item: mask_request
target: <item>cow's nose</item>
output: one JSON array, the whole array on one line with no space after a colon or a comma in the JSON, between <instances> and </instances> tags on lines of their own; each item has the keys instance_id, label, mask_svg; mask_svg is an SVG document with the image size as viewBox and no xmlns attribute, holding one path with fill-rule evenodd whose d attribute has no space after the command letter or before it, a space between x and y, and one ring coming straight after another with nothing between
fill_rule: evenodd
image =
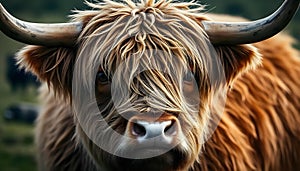
<instances>
[{"instance_id":1,"label":"cow's nose","mask_svg":"<svg viewBox=\"0 0 300 171\"><path fill-rule=\"evenodd\" d=\"M136 118L135 117L131 119L130 119L128 124L128 133L130 134L134 137L140 142L146 141L153 138L157 138L161 141L163 141L168 144L171 144L178 133L179 124L177 119L173 118L173 119L162 120L150 121L149 120Z\"/></svg>"}]
</instances>

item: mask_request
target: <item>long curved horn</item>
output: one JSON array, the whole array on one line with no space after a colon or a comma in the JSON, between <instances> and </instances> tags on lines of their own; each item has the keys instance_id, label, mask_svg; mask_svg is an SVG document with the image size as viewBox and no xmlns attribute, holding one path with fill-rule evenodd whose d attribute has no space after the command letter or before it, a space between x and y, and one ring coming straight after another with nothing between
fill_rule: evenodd
<instances>
[{"instance_id":1,"label":"long curved horn","mask_svg":"<svg viewBox=\"0 0 300 171\"><path fill-rule=\"evenodd\" d=\"M52 46L67 46L69 47L74 45L82 29L82 24L78 22L68 23L49 24L37 23L32 23L20 20L14 17L8 13L0 3L0 30L9 37L23 43L35 45Z\"/></svg>"},{"instance_id":2,"label":"long curved horn","mask_svg":"<svg viewBox=\"0 0 300 171\"><path fill-rule=\"evenodd\" d=\"M299 4L300 0L285 0L283 4L274 13L269 16L265 18L254 21L246 22L224 22L202 21L204 29L208 35L210 40L214 44L219 44L228 45L241 44L254 43L271 37L281 31L289 22L297 11Z\"/></svg>"}]
</instances>

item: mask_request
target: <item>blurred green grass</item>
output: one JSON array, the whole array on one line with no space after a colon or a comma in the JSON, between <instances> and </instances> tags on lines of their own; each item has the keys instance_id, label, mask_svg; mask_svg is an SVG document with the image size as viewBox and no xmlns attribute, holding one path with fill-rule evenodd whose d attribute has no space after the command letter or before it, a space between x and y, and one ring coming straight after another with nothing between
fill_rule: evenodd
<instances>
[{"instance_id":1,"label":"blurred green grass","mask_svg":"<svg viewBox=\"0 0 300 171\"><path fill-rule=\"evenodd\" d=\"M19 123L5 123L1 120L0 133L0 164L1 170L6 171L35 171L36 169L35 148L33 144L33 126L31 125Z\"/></svg>"}]
</instances>

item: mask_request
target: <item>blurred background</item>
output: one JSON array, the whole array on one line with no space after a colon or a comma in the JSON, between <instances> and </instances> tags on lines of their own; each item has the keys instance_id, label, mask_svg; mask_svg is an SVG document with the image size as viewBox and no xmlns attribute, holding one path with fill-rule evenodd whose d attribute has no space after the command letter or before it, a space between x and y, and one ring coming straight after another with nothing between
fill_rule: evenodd
<instances>
[{"instance_id":1,"label":"blurred background","mask_svg":"<svg viewBox=\"0 0 300 171\"><path fill-rule=\"evenodd\" d=\"M34 140L33 136L34 130L34 121L37 115L39 109L38 102L38 89L39 83L34 76L17 69L14 59L14 53L18 51L24 45L8 38L0 32L0 170L5 171L36 171L36 166ZM71 10L76 9L87 9L83 0L62 1L60 0L0 0L0 3L13 15L23 20L38 22L64 22L68 21L67 16L71 14ZM251 19L257 19L270 14L281 4L283 0L263 0L265 1L255 0L251 1L247 0L201 0L200 2L207 5L208 11L212 13L223 13L242 16ZM298 40L300 40L300 14L299 10L296 16L285 30L287 32L293 35ZM294 47L300 48L299 42Z\"/></svg>"}]
</instances>

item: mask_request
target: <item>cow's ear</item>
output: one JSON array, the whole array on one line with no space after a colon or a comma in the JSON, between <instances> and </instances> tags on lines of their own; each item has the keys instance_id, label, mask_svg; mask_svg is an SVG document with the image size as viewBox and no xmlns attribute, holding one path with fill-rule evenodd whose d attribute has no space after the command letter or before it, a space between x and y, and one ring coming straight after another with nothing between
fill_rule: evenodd
<instances>
[{"instance_id":1,"label":"cow's ear","mask_svg":"<svg viewBox=\"0 0 300 171\"><path fill-rule=\"evenodd\" d=\"M17 55L17 60L19 65L27 71L29 71L36 75L40 80L48 83L48 85L52 86L56 93L70 94L72 81L72 74L74 62L75 61L76 49L72 48L68 48L62 47L52 48L40 46L35 46L29 45L20 50Z\"/></svg>"},{"instance_id":2,"label":"cow's ear","mask_svg":"<svg viewBox=\"0 0 300 171\"><path fill-rule=\"evenodd\" d=\"M253 45L238 45L234 46L216 46L215 48L218 55L221 59L224 68L227 84L231 84L237 77L239 75L249 70L249 69L253 69L257 67L257 66L261 64L261 56Z\"/></svg>"}]
</instances>

